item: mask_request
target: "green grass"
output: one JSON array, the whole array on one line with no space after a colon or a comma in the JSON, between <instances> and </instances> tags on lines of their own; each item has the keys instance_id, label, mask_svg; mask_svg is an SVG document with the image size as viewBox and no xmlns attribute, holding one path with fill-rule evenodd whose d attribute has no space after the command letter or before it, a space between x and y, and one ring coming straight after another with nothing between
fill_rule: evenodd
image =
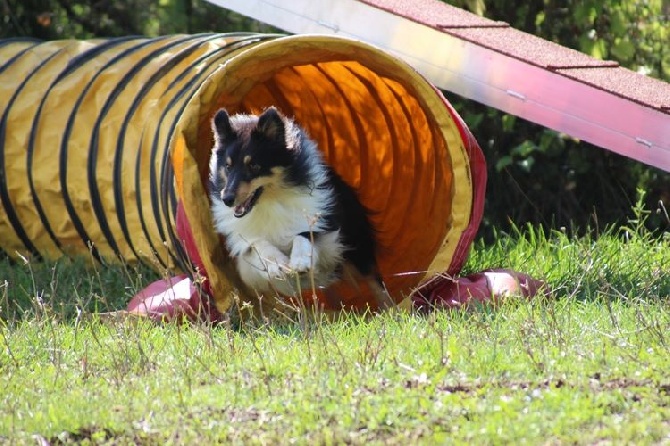
<instances>
[{"instance_id":1,"label":"green grass","mask_svg":"<svg viewBox=\"0 0 670 446\"><path fill-rule=\"evenodd\" d=\"M576 239L561 231L546 233L529 227L512 234L499 234L494 246L475 245L465 273L503 265L547 280L552 289L552 298L527 301L512 298L500 306L428 314L387 314L372 318L348 314L337 322L307 321L245 324L236 329L221 325L102 322L95 317L96 311L122 308L135 291L157 275L143 269L113 266L93 268L69 261L46 264L0 262L2 318L0 332L0 444L80 443L101 444L441 444L670 444L670 236L650 236L638 220L629 228Z\"/></svg>"}]
</instances>

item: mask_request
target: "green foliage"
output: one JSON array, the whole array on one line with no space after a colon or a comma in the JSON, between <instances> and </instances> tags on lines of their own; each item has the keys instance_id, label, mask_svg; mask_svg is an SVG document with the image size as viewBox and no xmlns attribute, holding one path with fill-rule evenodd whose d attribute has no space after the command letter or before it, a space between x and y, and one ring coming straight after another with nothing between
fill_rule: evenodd
<instances>
[{"instance_id":1,"label":"green foliage","mask_svg":"<svg viewBox=\"0 0 670 446\"><path fill-rule=\"evenodd\" d=\"M65 39L84 39L132 35L144 35L151 36L180 33L255 31L260 32L270 32L274 29L214 5L204 0L138 0L118 1L106 0L93 2L88 0L4 0L0 9L0 38L17 37L33 37L46 40Z\"/></svg>"}]
</instances>

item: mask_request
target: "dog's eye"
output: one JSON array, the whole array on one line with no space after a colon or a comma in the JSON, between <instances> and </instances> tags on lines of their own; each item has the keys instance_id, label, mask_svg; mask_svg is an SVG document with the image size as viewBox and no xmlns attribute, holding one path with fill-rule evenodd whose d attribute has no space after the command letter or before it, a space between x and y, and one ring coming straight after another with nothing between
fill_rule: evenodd
<instances>
[{"instance_id":1,"label":"dog's eye","mask_svg":"<svg viewBox=\"0 0 670 446\"><path fill-rule=\"evenodd\" d=\"M257 173L259 172L261 168L260 165L254 164L250 165L251 172Z\"/></svg>"},{"instance_id":2,"label":"dog's eye","mask_svg":"<svg viewBox=\"0 0 670 446\"><path fill-rule=\"evenodd\" d=\"M232 165L230 164L226 164L225 167L226 172L228 172L232 169Z\"/></svg>"}]
</instances>

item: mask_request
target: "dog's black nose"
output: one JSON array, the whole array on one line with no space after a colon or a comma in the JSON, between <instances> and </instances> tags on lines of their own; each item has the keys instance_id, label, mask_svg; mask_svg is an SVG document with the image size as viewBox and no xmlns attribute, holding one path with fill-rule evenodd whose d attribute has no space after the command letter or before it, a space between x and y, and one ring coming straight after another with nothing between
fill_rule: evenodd
<instances>
[{"instance_id":1,"label":"dog's black nose","mask_svg":"<svg viewBox=\"0 0 670 446\"><path fill-rule=\"evenodd\" d=\"M222 200L226 206L231 207L234 203L235 198L234 194L233 194L226 193L222 194Z\"/></svg>"}]
</instances>

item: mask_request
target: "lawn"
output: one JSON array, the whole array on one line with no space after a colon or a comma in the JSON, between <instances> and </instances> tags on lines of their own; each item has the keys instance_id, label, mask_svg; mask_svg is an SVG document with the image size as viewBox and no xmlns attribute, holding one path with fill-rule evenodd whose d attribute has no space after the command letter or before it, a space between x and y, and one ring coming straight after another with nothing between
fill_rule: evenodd
<instances>
[{"instance_id":1,"label":"lawn","mask_svg":"<svg viewBox=\"0 0 670 446\"><path fill-rule=\"evenodd\" d=\"M497 266L510 267L547 280L552 289L551 297L528 301L512 298L498 306L421 314L345 315L334 323L298 312L271 323L252 322L240 325L156 324L145 321L100 321L95 312L122 308L133 293L157 275L143 268L109 265L93 268L72 260L46 264L0 260L0 324L0 444L287 444L666 444L670 442L670 234L649 235L638 219L630 227L579 237L560 230L548 234L531 227L498 236L494 245L475 244L464 273Z\"/></svg>"}]
</instances>

